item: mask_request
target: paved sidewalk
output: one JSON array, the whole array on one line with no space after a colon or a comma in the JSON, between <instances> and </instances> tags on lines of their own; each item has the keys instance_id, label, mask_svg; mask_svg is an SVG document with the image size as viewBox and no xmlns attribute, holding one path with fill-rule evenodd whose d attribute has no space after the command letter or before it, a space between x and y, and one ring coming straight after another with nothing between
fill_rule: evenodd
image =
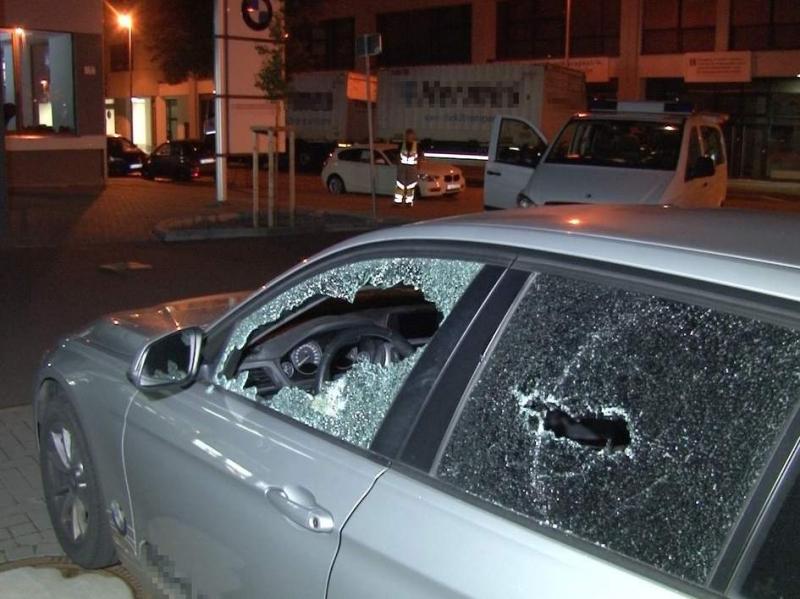
<instances>
[{"instance_id":1,"label":"paved sidewalk","mask_svg":"<svg viewBox=\"0 0 800 599\"><path fill-rule=\"evenodd\" d=\"M35 436L31 423L31 408L27 406L0 410L0 564L33 557L63 555L52 528L44 501L39 471Z\"/></svg>"}]
</instances>

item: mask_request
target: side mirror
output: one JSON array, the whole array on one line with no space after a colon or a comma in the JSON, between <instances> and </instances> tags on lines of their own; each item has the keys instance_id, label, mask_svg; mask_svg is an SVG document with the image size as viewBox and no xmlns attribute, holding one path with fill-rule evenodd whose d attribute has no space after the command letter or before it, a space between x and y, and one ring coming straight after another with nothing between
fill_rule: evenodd
<instances>
[{"instance_id":1,"label":"side mirror","mask_svg":"<svg viewBox=\"0 0 800 599\"><path fill-rule=\"evenodd\" d=\"M699 156L691 168L690 173L690 179L699 178L704 178L713 176L715 173L715 164L713 159L709 156Z\"/></svg>"},{"instance_id":2,"label":"side mirror","mask_svg":"<svg viewBox=\"0 0 800 599\"><path fill-rule=\"evenodd\" d=\"M169 333L150 342L142 348L135 359L128 374L129 379L139 390L148 390L187 386L195 380L199 367L204 333L202 329L194 327Z\"/></svg>"}]
</instances>

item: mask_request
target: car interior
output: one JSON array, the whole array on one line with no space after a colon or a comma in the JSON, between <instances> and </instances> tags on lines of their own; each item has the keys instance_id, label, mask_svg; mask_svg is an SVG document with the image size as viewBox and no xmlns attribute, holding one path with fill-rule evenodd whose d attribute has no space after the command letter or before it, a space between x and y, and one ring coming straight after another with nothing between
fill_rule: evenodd
<instances>
[{"instance_id":1,"label":"car interior","mask_svg":"<svg viewBox=\"0 0 800 599\"><path fill-rule=\"evenodd\" d=\"M234 378L247 372L246 387L255 387L258 399L267 401L285 387L297 387L309 393L318 394L326 382L343 377L357 361L366 361L384 366L402 360L427 343L438 329L442 316L433 303L426 300L421 292L410 287L398 286L387 289L363 288L357 293L352 303L344 299L322 296L313 297L288 317L254 331L236 363Z\"/></svg>"}]
</instances>

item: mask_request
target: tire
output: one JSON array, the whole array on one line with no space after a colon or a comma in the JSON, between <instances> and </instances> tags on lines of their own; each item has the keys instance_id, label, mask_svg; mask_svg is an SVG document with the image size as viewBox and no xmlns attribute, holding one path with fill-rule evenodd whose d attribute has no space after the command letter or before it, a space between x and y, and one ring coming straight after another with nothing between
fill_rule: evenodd
<instances>
[{"instance_id":1,"label":"tire","mask_svg":"<svg viewBox=\"0 0 800 599\"><path fill-rule=\"evenodd\" d=\"M327 187L330 193L335 195L339 195L345 193L346 189L343 181L341 177L337 175L331 175L327 180Z\"/></svg>"},{"instance_id":2,"label":"tire","mask_svg":"<svg viewBox=\"0 0 800 599\"><path fill-rule=\"evenodd\" d=\"M76 413L60 389L45 405L40 424L40 464L46 505L57 538L66 555L74 562L87 569L104 568L117 562L110 524L101 487L89 451L88 444L80 426Z\"/></svg>"}]
</instances>

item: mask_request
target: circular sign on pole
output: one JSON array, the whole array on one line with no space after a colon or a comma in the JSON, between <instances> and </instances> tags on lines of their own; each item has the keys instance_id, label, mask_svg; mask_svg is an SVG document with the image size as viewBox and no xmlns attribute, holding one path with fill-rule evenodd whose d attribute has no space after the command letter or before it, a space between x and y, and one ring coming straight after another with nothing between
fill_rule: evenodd
<instances>
[{"instance_id":1,"label":"circular sign on pole","mask_svg":"<svg viewBox=\"0 0 800 599\"><path fill-rule=\"evenodd\" d=\"M263 31L267 29L272 21L273 13L273 9L270 0L242 0L241 9L243 19L245 24L251 29L257 31Z\"/></svg>"}]
</instances>

